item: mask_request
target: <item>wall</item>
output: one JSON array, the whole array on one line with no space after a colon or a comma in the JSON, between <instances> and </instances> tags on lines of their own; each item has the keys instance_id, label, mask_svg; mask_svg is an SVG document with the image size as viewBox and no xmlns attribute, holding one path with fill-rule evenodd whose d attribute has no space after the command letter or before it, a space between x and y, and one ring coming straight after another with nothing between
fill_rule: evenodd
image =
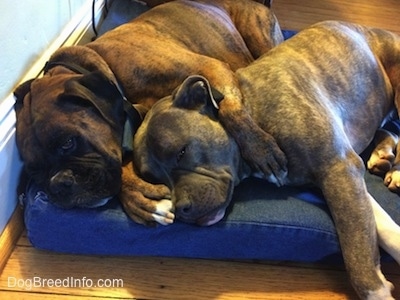
<instances>
[{"instance_id":1,"label":"wall","mask_svg":"<svg viewBox=\"0 0 400 300\"><path fill-rule=\"evenodd\" d=\"M0 20L0 48L2 53L1 60L2 71L0 74L0 101L4 99L14 88L17 82L40 56L83 5L83 4L91 0L28 0L22 1L2 0L0 3L0 11L2 12Z\"/></svg>"},{"instance_id":2,"label":"wall","mask_svg":"<svg viewBox=\"0 0 400 300\"><path fill-rule=\"evenodd\" d=\"M17 204L17 197L16 190L20 169L22 165L15 144L15 114L13 109L14 99L12 93L13 89L21 82L38 75L45 62L53 52L67 41L71 44L76 43L90 27L92 0L27 0L23 1L1 0L0 5L1 16L0 23L0 47L1 51L0 62L1 67L0 80L0 201L0 233L2 232ZM101 0L96 1L97 12L105 2Z\"/></svg>"}]
</instances>

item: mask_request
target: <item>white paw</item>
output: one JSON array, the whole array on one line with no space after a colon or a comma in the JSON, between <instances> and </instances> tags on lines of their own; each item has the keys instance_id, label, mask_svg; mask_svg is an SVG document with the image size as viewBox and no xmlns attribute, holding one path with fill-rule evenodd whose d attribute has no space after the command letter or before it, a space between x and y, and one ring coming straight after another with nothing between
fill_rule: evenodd
<instances>
[{"instance_id":1,"label":"white paw","mask_svg":"<svg viewBox=\"0 0 400 300\"><path fill-rule=\"evenodd\" d=\"M382 299L389 300L394 299L391 294L391 292L394 288L393 284L387 280L381 271L380 266L378 266L377 269L378 276L379 276L383 283L383 287L375 291L372 291L368 292L367 299L370 300L384 300Z\"/></svg>"},{"instance_id":2,"label":"white paw","mask_svg":"<svg viewBox=\"0 0 400 300\"><path fill-rule=\"evenodd\" d=\"M168 225L173 223L174 221L175 216L173 212L172 213L173 206L172 202L173 201L164 199L159 201L158 202L156 206L156 211L152 215L155 221L160 224L163 225Z\"/></svg>"},{"instance_id":3,"label":"white paw","mask_svg":"<svg viewBox=\"0 0 400 300\"><path fill-rule=\"evenodd\" d=\"M376 291L372 291L368 292L366 300L394 300L396 299L392 297L391 293L386 287L382 287L382 288Z\"/></svg>"}]
</instances>

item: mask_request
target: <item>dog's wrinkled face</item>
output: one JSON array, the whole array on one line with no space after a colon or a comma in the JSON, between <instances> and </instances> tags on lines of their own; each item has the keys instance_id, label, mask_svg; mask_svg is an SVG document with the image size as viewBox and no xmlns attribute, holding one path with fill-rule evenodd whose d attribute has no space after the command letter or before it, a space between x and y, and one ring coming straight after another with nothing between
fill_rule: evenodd
<instances>
[{"instance_id":1,"label":"dog's wrinkled face","mask_svg":"<svg viewBox=\"0 0 400 300\"><path fill-rule=\"evenodd\" d=\"M99 72L94 72L86 75L58 74L29 81L22 85L15 91L17 122L16 132L18 148L24 163L26 173L47 193L50 201L64 208L79 207L90 207L102 205L109 198L117 194L120 188L121 180L121 140L124 117L121 96L114 84Z\"/></svg>"},{"instance_id":2,"label":"dog's wrinkled face","mask_svg":"<svg viewBox=\"0 0 400 300\"><path fill-rule=\"evenodd\" d=\"M199 76L192 76L187 79L176 91L172 96L162 99L152 107L135 136L134 143L134 162L142 176L149 181L164 183L172 189L172 197L175 207L175 214L177 218L185 222L201 225L210 225L216 223L222 218L231 199L234 186L238 183L238 171L240 162L238 146L229 136L218 121L212 90L206 80Z\"/></svg>"}]
</instances>

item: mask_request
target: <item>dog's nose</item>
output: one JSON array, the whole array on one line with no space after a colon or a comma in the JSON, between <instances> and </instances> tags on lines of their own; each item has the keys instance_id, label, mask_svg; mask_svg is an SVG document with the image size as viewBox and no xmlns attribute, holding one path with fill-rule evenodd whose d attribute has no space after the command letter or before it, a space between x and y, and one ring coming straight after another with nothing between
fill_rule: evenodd
<instances>
[{"instance_id":1,"label":"dog's nose","mask_svg":"<svg viewBox=\"0 0 400 300\"><path fill-rule=\"evenodd\" d=\"M190 215L192 211L192 204L190 200L186 199L185 200L181 200L176 203L175 207L175 211L178 217L180 216L185 218L186 217L190 216Z\"/></svg>"},{"instance_id":2,"label":"dog's nose","mask_svg":"<svg viewBox=\"0 0 400 300\"><path fill-rule=\"evenodd\" d=\"M74 185L75 181L74 175L72 170L68 169L67 169L57 172L50 180L50 188L51 192L55 193L59 193L66 189L69 189Z\"/></svg>"}]
</instances>

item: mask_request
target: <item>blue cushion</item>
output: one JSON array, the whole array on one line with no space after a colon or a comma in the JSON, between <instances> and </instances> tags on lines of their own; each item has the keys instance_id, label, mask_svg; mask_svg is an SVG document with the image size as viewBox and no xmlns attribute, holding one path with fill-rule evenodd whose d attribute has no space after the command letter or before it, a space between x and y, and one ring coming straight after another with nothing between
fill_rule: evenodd
<instances>
[{"instance_id":1,"label":"blue cushion","mask_svg":"<svg viewBox=\"0 0 400 300\"><path fill-rule=\"evenodd\" d=\"M202 227L177 222L172 225L149 228L136 224L126 216L116 198L101 208L64 210L49 203L46 195L33 183L29 185L25 199L25 221L28 238L35 247L53 251L78 254L163 256L222 259L249 259L280 260L306 262L338 262L341 258L336 232L325 202L318 191L310 188L278 187L257 179L248 179L236 188L233 201L226 217L220 222L210 227ZM366 173L367 186L373 195L397 222L400 222L399 196L388 191L381 178Z\"/></svg>"},{"instance_id":2,"label":"blue cushion","mask_svg":"<svg viewBox=\"0 0 400 300\"><path fill-rule=\"evenodd\" d=\"M103 207L92 209L76 209L64 210L49 203L46 195L33 183L28 185L24 202L25 223L28 237L34 247L59 252L78 254L163 256L220 259L250 259L279 260L305 262L341 262L341 255L334 225L323 198L318 190L310 188L277 187L264 181L256 179L248 179L236 188L233 200L226 217L220 222L210 227L201 227L177 222L172 225L149 228L136 224L126 216L116 198ZM379 177L366 174L367 185L371 193L397 222L400 223L399 196L388 191ZM129 14L138 12L131 5L138 6L141 13L145 8L136 2L127 0L114 1L107 18L100 32L110 29L130 19ZM284 32L287 39L293 32Z\"/></svg>"}]
</instances>

